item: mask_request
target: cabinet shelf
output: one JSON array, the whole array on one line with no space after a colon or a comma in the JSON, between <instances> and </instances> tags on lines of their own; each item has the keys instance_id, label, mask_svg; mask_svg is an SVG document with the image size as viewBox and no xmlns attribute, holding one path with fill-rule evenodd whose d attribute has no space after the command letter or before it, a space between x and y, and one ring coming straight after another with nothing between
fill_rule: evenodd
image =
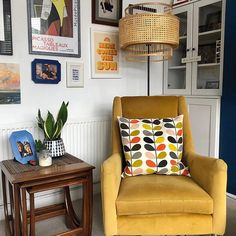
<instances>
[{"instance_id":1,"label":"cabinet shelf","mask_svg":"<svg viewBox=\"0 0 236 236\"><path fill-rule=\"evenodd\" d=\"M215 43L216 41L217 40L221 38L221 29L216 29L218 30L214 30L203 32L198 34L199 38L199 45L201 45Z\"/></svg>"},{"instance_id":2,"label":"cabinet shelf","mask_svg":"<svg viewBox=\"0 0 236 236\"><path fill-rule=\"evenodd\" d=\"M186 40L187 38L187 36L181 36L180 35L179 40Z\"/></svg>"},{"instance_id":3,"label":"cabinet shelf","mask_svg":"<svg viewBox=\"0 0 236 236\"><path fill-rule=\"evenodd\" d=\"M198 64L198 67L207 67L220 66L220 63L209 63L205 64Z\"/></svg>"},{"instance_id":4,"label":"cabinet shelf","mask_svg":"<svg viewBox=\"0 0 236 236\"><path fill-rule=\"evenodd\" d=\"M217 34L221 33L221 29L217 29L215 30L207 31L199 33L199 36L201 36L213 34Z\"/></svg>"},{"instance_id":5,"label":"cabinet shelf","mask_svg":"<svg viewBox=\"0 0 236 236\"><path fill-rule=\"evenodd\" d=\"M186 69L186 66L172 66L168 68L169 70L182 69Z\"/></svg>"}]
</instances>

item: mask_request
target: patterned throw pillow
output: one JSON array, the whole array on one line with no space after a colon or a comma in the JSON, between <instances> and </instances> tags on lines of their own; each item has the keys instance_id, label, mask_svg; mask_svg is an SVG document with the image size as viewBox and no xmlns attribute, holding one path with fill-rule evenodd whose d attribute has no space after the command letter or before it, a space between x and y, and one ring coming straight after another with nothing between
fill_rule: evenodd
<instances>
[{"instance_id":1,"label":"patterned throw pillow","mask_svg":"<svg viewBox=\"0 0 236 236\"><path fill-rule=\"evenodd\" d=\"M152 174L181 175L190 176L188 169L184 165L181 161L183 150L183 114L174 118L154 119L129 119L122 117L118 117L124 153L127 165L124 170L124 175L129 176Z\"/></svg>"}]
</instances>

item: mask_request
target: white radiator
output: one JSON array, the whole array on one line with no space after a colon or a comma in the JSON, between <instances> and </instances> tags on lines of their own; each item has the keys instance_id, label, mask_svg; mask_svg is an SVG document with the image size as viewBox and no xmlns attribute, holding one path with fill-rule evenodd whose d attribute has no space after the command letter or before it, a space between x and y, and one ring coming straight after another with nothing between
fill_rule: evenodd
<instances>
[{"instance_id":1,"label":"white radiator","mask_svg":"<svg viewBox=\"0 0 236 236\"><path fill-rule=\"evenodd\" d=\"M93 173L94 177L93 176L94 183L99 182L100 180L100 168L101 164L105 158L107 158L110 153L111 148L110 127L110 120L105 118L97 118L95 119L87 119L72 121L67 122L63 130L62 136L65 146L67 152L78 157L83 160L95 166L96 168ZM14 158L13 157L9 141L9 137L12 132L18 130L27 130L33 135L34 139L43 139L43 135L41 130L37 126L36 122L29 122L25 123L20 123L0 125L0 161ZM0 205L2 205L2 188L0 188Z\"/></svg>"},{"instance_id":2,"label":"white radiator","mask_svg":"<svg viewBox=\"0 0 236 236\"><path fill-rule=\"evenodd\" d=\"M86 120L78 122L69 122L63 131L62 137L64 141L67 152L78 157L83 160L95 166L96 168L93 173L93 178L94 182L100 181L100 166L104 159L108 157L111 152L111 129L110 120L98 119L92 120Z\"/></svg>"}]
</instances>

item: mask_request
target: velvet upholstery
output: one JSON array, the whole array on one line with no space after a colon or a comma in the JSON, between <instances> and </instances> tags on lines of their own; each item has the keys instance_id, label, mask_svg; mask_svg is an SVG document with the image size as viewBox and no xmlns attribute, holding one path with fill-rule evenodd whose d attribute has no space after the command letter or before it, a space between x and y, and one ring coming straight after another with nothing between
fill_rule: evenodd
<instances>
[{"instance_id":1,"label":"velvet upholstery","mask_svg":"<svg viewBox=\"0 0 236 236\"><path fill-rule=\"evenodd\" d=\"M152 96L150 97L115 97L113 104L112 133L112 155L102 164L101 171L101 189L103 209L103 215L104 231L106 236L117 235L157 235L162 234L169 235L192 234L212 234L223 235L225 230L226 216L226 195L227 167L223 160L198 155L194 152L194 148L185 98L181 96ZM152 175L121 178L123 156L118 123L117 116L121 116L129 118L155 118L174 117L181 114L184 114L184 146L183 161L190 169L191 178L180 176L164 176ZM166 189L169 185L170 190ZM136 193L132 193L135 189ZM150 207L151 203L154 207Z\"/></svg>"},{"instance_id":2,"label":"velvet upholstery","mask_svg":"<svg viewBox=\"0 0 236 236\"><path fill-rule=\"evenodd\" d=\"M190 178L185 176L174 176L156 175L154 174L150 176L136 176L129 178L122 179L118 196L116 202L117 215L143 215L148 214L171 213L184 213L207 214L213 214L213 200L205 191Z\"/></svg>"}]
</instances>

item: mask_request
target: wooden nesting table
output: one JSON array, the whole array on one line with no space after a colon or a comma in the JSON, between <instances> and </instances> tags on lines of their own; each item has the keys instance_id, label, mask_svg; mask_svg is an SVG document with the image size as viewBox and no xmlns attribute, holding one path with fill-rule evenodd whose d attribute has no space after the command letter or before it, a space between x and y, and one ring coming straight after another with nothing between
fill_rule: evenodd
<instances>
[{"instance_id":1,"label":"wooden nesting table","mask_svg":"<svg viewBox=\"0 0 236 236\"><path fill-rule=\"evenodd\" d=\"M84 236L90 236L92 228L92 200L93 196L92 179L92 171L94 167L83 161L69 154L65 154L64 156L58 158L54 158L52 166L48 167L32 166L28 164L27 165L23 165L13 160L5 160L0 163L2 178L3 198L6 227L11 236L17 236L19 235L28 236L28 222L30 225L30 235L35 236L35 222L57 216L62 215L66 215L66 226L71 230L56 235L61 236L75 235L80 234ZM64 202L62 203L35 209L35 193L57 188L62 188L64 192ZM83 205L82 220L80 221L73 208L70 193L70 186L77 186L82 184L83 190ZM27 206L26 193L28 192L30 200L29 209L27 212ZM9 213L7 202L10 202L10 211ZM9 192L9 198L7 193L7 192Z\"/></svg>"}]
</instances>

